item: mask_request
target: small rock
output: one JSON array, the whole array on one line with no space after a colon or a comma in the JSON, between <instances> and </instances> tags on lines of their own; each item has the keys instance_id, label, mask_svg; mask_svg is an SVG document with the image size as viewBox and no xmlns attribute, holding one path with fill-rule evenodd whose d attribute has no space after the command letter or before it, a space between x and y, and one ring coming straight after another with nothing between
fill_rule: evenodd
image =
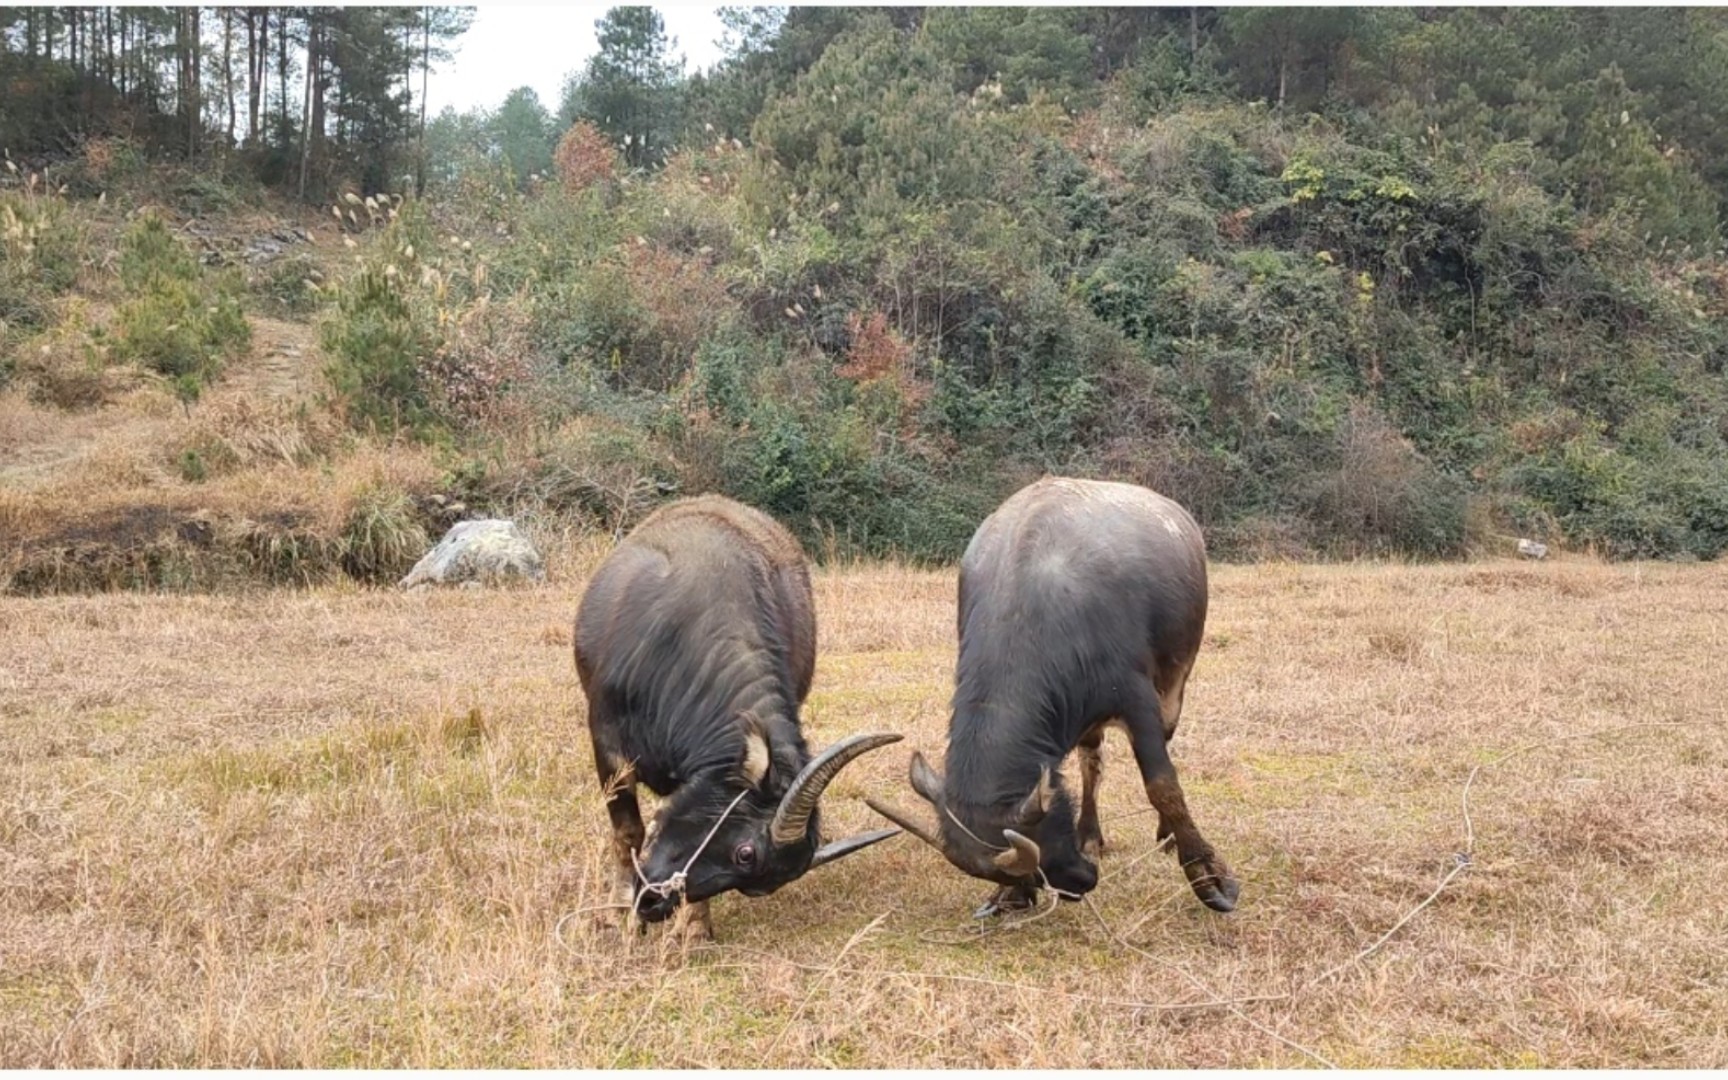
<instances>
[{"instance_id":1,"label":"small rock","mask_svg":"<svg viewBox=\"0 0 1728 1080\"><path fill-rule=\"evenodd\" d=\"M543 562L539 553L513 522L499 518L461 522L451 528L433 549L424 556L400 583L400 587L410 589L423 584L460 585L471 581L477 585L524 578L535 582L544 580Z\"/></svg>"},{"instance_id":2,"label":"small rock","mask_svg":"<svg viewBox=\"0 0 1728 1080\"><path fill-rule=\"evenodd\" d=\"M1537 560L1545 558L1548 549L1546 545L1535 541L1521 538L1517 542L1517 549L1518 553L1528 559Z\"/></svg>"}]
</instances>

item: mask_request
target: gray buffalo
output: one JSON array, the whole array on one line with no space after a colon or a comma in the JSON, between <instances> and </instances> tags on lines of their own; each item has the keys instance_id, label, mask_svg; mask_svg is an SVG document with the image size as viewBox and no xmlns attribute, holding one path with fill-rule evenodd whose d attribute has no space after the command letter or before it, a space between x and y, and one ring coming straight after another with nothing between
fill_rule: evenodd
<instances>
[{"instance_id":1,"label":"gray buffalo","mask_svg":"<svg viewBox=\"0 0 1728 1080\"><path fill-rule=\"evenodd\" d=\"M894 835L898 829L881 830L822 846L817 806L824 789L842 768L865 752L900 739L898 734L853 735L812 758L801 732L799 711L813 681L816 629L808 565L796 540L769 516L736 502L710 495L671 503L652 514L605 560L588 585L577 615L574 647L600 783L607 799L621 897L647 922L663 920L689 901L699 932L712 935L706 900L728 890L763 896L819 866ZM641 782L664 799L650 836L645 833L635 789Z\"/></svg>"},{"instance_id":2,"label":"gray buffalo","mask_svg":"<svg viewBox=\"0 0 1728 1080\"><path fill-rule=\"evenodd\" d=\"M910 784L938 813L934 834L874 799L871 806L937 848L956 868L1002 886L988 909L1030 904L1043 884L1072 899L1096 887L1096 857L1104 846L1096 805L1102 736L1112 724L1125 730L1159 824L1159 841L1173 837L1178 858L1196 896L1214 911L1233 911L1240 886L1191 819L1168 749L1180 718L1186 682L1202 640L1207 607L1206 549L1199 527L1180 505L1148 489L1120 483L1048 477L1017 492L981 524L964 555L959 576L959 652L944 775L913 753ZM1083 785L1078 820L1056 767L1078 748Z\"/></svg>"}]
</instances>

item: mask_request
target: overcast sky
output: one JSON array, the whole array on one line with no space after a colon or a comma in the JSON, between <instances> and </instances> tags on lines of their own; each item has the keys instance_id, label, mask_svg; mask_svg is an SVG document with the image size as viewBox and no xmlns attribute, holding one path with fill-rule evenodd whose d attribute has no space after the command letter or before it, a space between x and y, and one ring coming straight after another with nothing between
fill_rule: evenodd
<instances>
[{"instance_id":1,"label":"overcast sky","mask_svg":"<svg viewBox=\"0 0 1728 1080\"><path fill-rule=\"evenodd\" d=\"M556 111L565 74L580 69L597 47L595 24L613 4L552 4L488 2L478 6L471 28L454 42L455 61L435 67L428 87L427 104L434 116L448 104L461 112L476 107L497 108L512 89L526 85L534 89L547 109ZM655 5L675 43L673 52L685 55L688 71L707 69L721 58L717 42L724 29L714 8Z\"/></svg>"}]
</instances>

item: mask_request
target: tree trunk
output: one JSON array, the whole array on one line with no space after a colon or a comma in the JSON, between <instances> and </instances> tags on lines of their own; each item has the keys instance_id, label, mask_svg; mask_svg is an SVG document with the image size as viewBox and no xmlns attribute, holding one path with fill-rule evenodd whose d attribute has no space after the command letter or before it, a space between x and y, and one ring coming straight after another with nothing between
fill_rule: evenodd
<instances>
[{"instance_id":1,"label":"tree trunk","mask_svg":"<svg viewBox=\"0 0 1728 1080\"><path fill-rule=\"evenodd\" d=\"M426 139L427 98L429 78L429 46L431 17L429 8L423 7L421 11L423 35L421 64L422 70L422 88L420 102L419 125L419 143L415 175L415 193L417 198L423 196L425 184L427 164Z\"/></svg>"},{"instance_id":2,"label":"tree trunk","mask_svg":"<svg viewBox=\"0 0 1728 1080\"><path fill-rule=\"evenodd\" d=\"M183 9L187 33L188 82L190 107L188 111L188 157L195 159L200 148L200 131L202 120L201 53L201 21L202 9L194 6Z\"/></svg>"},{"instance_id":3,"label":"tree trunk","mask_svg":"<svg viewBox=\"0 0 1728 1080\"><path fill-rule=\"evenodd\" d=\"M1287 83L1288 57L1288 50L1281 50L1279 59L1277 106L1281 110L1285 104Z\"/></svg>"},{"instance_id":4,"label":"tree trunk","mask_svg":"<svg viewBox=\"0 0 1728 1080\"><path fill-rule=\"evenodd\" d=\"M314 87L317 81L316 75L319 41L319 24L315 16L310 16L308 21L303 118L302 149L298 191L300 199L304 202L312 143Z\"/></svg>"},{"instance_id":5,"label":"tree trunk","mask_svg":"<svg viewBox=\"0 0 1728 1080\"><path fill-rule=\"evenodd\" d=\"M261 48L257 23L257 8L247 8L244 15L246 26L246 81L248 120L246 143L247 147L256 147L259 134L259 77Z\"/></svg>"},{"instance_id":6,"label":"tree trunk","mask_svg":"<svg viewBox=\"0 0 1728 1080\"><path fill-rule=\"evenodd\" d=\"M286 9L279 9L279 14L277 30L279 97L279 107L281 148L285 151L290 148L289 135L289 123L288 72L289 68L288 45L289 36Z\"/></svg>"},{"instance_id":7,"label":"tree trunk","mask_svg":"<svg viewBox=\"0 0 1728 1080\"><path fill-rule=\"evenodd\" d=\"M223 34L222 70L228 111L227 142L230 148L234 147L237 125L237 115L232 62L233 23L234 9L230 7L222 8Z\"/></svg>"}]
</instances>

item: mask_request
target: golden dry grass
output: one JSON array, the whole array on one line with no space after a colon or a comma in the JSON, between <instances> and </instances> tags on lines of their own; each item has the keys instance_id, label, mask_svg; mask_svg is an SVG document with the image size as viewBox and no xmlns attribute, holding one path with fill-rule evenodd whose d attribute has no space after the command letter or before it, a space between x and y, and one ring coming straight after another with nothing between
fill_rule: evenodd
<instances>
[{"instance_id":1,"label":"golden dry grass","mask_svg":"<svg viewBox=\"0 0 1728 1080\"><path fill-rule=\"evenodd\" d=\"M987 889L904 837L757 900L716 901L717 945L684 950L663 928L629 940L596 928L583 908L603 901L605 834L568 647L582 566L563 562L545 590L419 594L342 589L229 597L96 596L0 601L0 1065L1302 1066L1719 1066L1728 1061L1728 734L1722 729L1728 572L1720 567L1549 565L1219 567L1211 623L1174 752L1199 824L1243 878L1241 910L1222 918L1200 908L1168 855L1151 853L1154 823L1120 737L1106 743L1104 878L1092 901L975 938L966 915ZM909 738L843 773L828 801L835 830L867 826L866 792L914 805L902 779L909 750L940 751L953 653L953 576L861 566L818 575L822 652L807 724L816 745L864 728L902 727ZM1460 791L1479 766L1470 794L1468 839ZM1359 956L1414 910L1379 950Z\"/></svg>"}]
</instances>

